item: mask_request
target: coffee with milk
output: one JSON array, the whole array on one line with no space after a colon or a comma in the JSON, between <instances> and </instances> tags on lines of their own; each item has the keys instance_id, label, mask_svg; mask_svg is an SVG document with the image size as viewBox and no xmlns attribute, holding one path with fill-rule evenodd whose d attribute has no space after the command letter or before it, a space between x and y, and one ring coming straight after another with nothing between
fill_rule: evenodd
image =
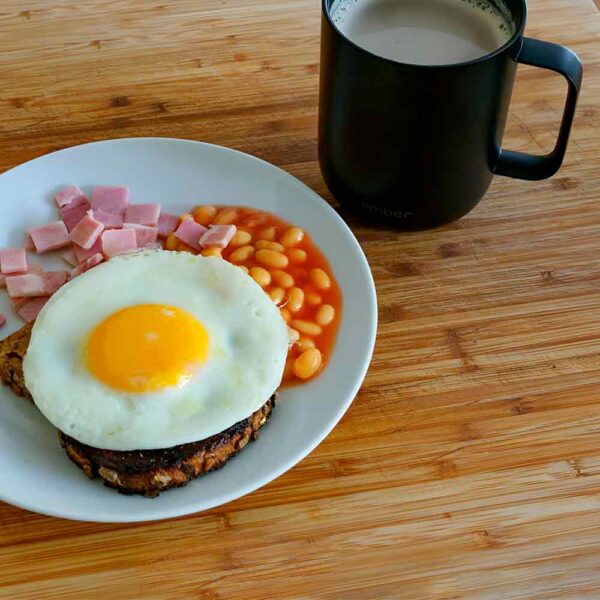
<instances>
[{"instance_id":1,"label":"coffee with milk","mask_svg":"<svg viewBox=\"0 0 600 600\"><path fill-rule=\"evenodd\" d=\"M510 17L510 13L501 1L483 0L337 0L332 7L330 14L335 25L345 36L359 46L379 56L399 62L418 65L440 65L461 63L477 59L496 50L509 41L515 31L515 26Z\"/></svg>"}]
</instances>

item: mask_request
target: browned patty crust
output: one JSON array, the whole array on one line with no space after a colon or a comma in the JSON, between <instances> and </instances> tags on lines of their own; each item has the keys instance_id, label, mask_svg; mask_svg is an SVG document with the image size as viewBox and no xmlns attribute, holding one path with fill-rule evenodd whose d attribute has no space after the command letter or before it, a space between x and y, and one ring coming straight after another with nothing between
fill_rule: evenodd
<instances>
[{"instance_id":1,"label":"browned patty crust","mask_svg":"<svg viewBox=\"0 0 600 600\"><path fill-rule=\"evenodd\" d=\"M190 481L222 466L246 446L249 441L257 439L261 428L268 420L275 405L276 397L275 393L263 406L249 417L240 421L224 431L203 440L164 449L127 451L103 450L86 445L59 431L60 442L70 459L91 478L99 476L104 480L104 484L126 494L141 494L153 498L166 489L185 486ZM27 325L0 342L0 380L17 394L31 400L31 396L25 385L23 370L23 361L30 340L32 325Z\"/></svg>"}]
</instances>

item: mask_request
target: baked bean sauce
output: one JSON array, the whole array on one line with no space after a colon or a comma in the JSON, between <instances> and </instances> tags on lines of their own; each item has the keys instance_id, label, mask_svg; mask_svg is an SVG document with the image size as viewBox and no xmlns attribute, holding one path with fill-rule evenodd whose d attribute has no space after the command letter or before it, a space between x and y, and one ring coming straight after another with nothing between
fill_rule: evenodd
<instances>
[{"instance_id":1,"label":"baked bean sauce","mask_svg":"<svg viewBox=\"0 0 600 600\"><path fill-rule=\"evenodd\" d=\"M306 231L287 222L274 214L247 207L201 205L179 218L192 219L206 227L212 224L232 224L237 226L236 234L226 249L206 248L199 253L204 256L218 256L241 268L258 283L279 308L288 325L290 337L290 345L283 378L283 385L293 385L312 379L321 372L332 352L342 312L342 295L327 260L312 240ZM184 251L199 254L172 235L165 242L165 247L170 250Z\"/></svg>"}]
</instances>

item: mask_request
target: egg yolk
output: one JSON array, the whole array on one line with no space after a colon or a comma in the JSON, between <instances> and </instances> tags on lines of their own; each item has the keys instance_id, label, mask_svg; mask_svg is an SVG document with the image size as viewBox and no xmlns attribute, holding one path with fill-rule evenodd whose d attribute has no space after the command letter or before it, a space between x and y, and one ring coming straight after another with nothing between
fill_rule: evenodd
<instances>
[{"instance_id":1,"label":"egg yolk","mask_svg":"<svg viewBox=\"0 0 600 600\"><path fill-rule=\"evenodd\" d=\"M90 371L101 381L112 388L126 392L145 393L176 386L181 388L192 378L206 360L209 352L209 336L203 325L192 314L173 306L148 304L128 307L110 315L93 330L87 342L87 361Z\"/></svg>"}]
</instances>

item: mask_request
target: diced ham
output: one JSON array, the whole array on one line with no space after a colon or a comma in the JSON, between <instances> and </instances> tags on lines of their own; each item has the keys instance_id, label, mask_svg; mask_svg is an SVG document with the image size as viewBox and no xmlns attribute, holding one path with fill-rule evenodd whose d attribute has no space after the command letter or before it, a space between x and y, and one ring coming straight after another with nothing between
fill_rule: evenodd
<instances>
[{"instance_id":1,"label":"diced ham","mask_svg":"<svg viewBox=\"0 0 600 600\"><path fill-rule=\"evenodd\" d=\"M33 322L37 317L42 309L49 299L48 297L39 297L28 300L17 312L20 318L27 324Z\"/></svg>"},{"instance_id":2,"label":"diced ham","mask_svg":"<svg viewBox=\"0 0 600 600\"><path fill-rule=\"evenodd\" d=\"M206 228L192 220L183 220L175 232L175 236L189 246L198 251L202 250L199 244L200 239L207 230Z\"/></svg>"},{"instance_id":3,"label":"diced ham","mask_svg":"<svg viewBox=\"0 0 600 600\"><path fill-rule=\"evenodd\" d=\"M129 204L126 209L125 222L128 223L155 227L157 226L161 210L160 204Z\"/></svg>"},{"instance_id":4,"label":"diced ham","mask_svg":"<svg viewBox=\"0 0 600 600\"><path fill-rule=\"evenodd\" d=\"M69 234L64 222L58 221L34 228L28 231L35 246L36 252L39 254L65 247L70 243Z\"/></svg>"},{"instance_id":5,"label":"diced ham","mask_svg":"<svg viewBox=\"0 0 600 600\"><path fill-rule=\"evenodd\" d=\"M115 229L113 230L107 230L103 232L101 237L102 243L102 251L105 257L109 258L118 254L136 249L137 245L136 235L134 229L123 229L119 230Z\"/></svg>"},{"instance_id":6,"label":"diced ham","mask_svg":"<svg viewBox=\"0 0 600 600\"><path fill-rule=\"evenodd\" d=\"M16 313L23 306L28 302L30 301L30 298L24 297L15 297L13 298L9 297L10 303L12 308Z\"/></svg>"},{"instance_id":7,"label":"diced ham","mask_svg":"<svg viewBox=\"0 0 600 600\"><path fill-rule=\"evenodd\" d=\"M72 229L70 236L72 241L77 245L85 249L90 249L97 240L104 229L104 225L92 217L87 213L76 226Z\"/></svg>"},{"instance_id":8,"label":"diced ham","mask_svg":"<svg viewBox=\"0 0 600 600\"><path fill-rule=\"evenodd\" d=\"M58 207L62 208L69 205L76 199L81 197L85 198L83 193L77 185L71 185L66 188L55 196L55 201Z\"/></svg>"},{"instance_id":9,"label":"diced ham","mask_svg":"<svg viewBox=\"0 0 600 600\"><path fill-rule=\"evenodd\" d=\"M225 248L233 237L237 229L235 225L211 225L209 230L204 233L200 240L200 245L203 247L212 247Z\"/></svg>"},{"instance_id":10,"label":"diced ham","mask_svg":"<svg viewBox=\"0 0 600 600\"><path fill-rule=\"evenodd\" d=\"M23 273L27 271L27 263L26 252L24 248L8 248L4 249L0 249L0 272L5 275L10 274Z\"/></svg>"},{"instance_id":11,"label":"diced ham","mask_svg":"<svg viewBox=\"0 0 600 600\"><path fill-rule=\"evenodd\" d=\"M124 215L127 207L129 195L129 189L126 187L100 186L96 186L93 191L92 200L92 210L100 209L108 213Z\"/></svg>"},{"instance_id":12,"label":"diced ham","mask_svg":"<svg viewBox=\"0 0 600 600\"><path fill-rule=\"evenodd\" d=\"M69 274L67 271L49 271L41 274L44 284L44 292L39 296L51 296L61 287L67 282Z\"/></svg>"},{"instance_id":13,"label":"diced ham","mask_svg":"<svg viewBox=\"0 0 600 600\"><path fill-rule=\"evenodd\" d=\"M10 276L6 278L6 284L8 293L10 297L32 297L45 295L45 281L41 274L30 273L24 275Z\"/></svg>"},{"instance_id":14,"label":"diced ham","mask_svg":"<svg viewBox=\"0 0 600 600\"><path fill-rule=\"evenodd\" d=\"M159 237L164 238L174 232L177 227L179 220L178 216L170 213L162 212L161 213L158 220L158 233Z\"/></svg>"},{"instance_id":15,"label":"diced ham","mask_svg":"<svg viewBox=\"0 0 600 600\"><path fill-rule=\"evenodd\" d=\"M158 235L158 230L156 227L152 227L141 225L129 223L124 223L124 229L132 229L135 231L137 248L142 248L146 247L150 244L156 242Z\"/></svg>"},{"instance_id":16,"label":"diced ham","mask_svg":"<svg viewBox=\"0 0 600 600\"><path fill-rule=\"evenodd\" d=\"M74 249L78 264L82 263L95 254L102 253L102 245L100 237L93 245L90 249L84 249L74 245Z\"/></svg>"},{"instance_id":17,"label":"diced ham","mask_svg":"<svg viewBox=\"0 0 600 600\"><path fill-rule=\"evenodd\" d=\"M77 266L79 261L78 262L77 257L73 248L71 248L64 253L62 254L62 258L68 263L72 266Z\"/></svg>"},{"instance_id":18,"label":"diced ham","mask_svg":"<svg viewBox=\"0 0 600 600\"><path fill-rule=\"evenodd\" d=\"M93 255L70 271L70 277L71 279L89 270L103 261L105 257L100 253L96 253L98 254Z\"/></svg>"},{"instance_id":19,"label":"diced ham","mask_svg":"<svg viewBox=\"0 0 600 600\"><path fill-rule=\"evenodd\" d=\"M0 328L4 326L5 325L7 320L5 316L2 314L0 314Z\"/></svg>"},{"instance_id":20,"label":"diced ham","mask_svg":"<svg viewBox=\"0 0 600 600\"><path fill-rule=\"evenodd\" d=\"M70 204L60 209L60 215L62 220L65 224L69 232L74 228L90 209L90 204L86 198L82 196L73 200Z\"/></svg>"},{"instance_id":21,"label":"diced ham","mask_svg":"<svg viewBox=\"0 0 600 600\"><path fill-rule=\"evenodd\" d=\"M121 214L116 214L110 213L98 208L92 210L92 214L95 219L103 224L105 229L118 229L122 228L124 221L124 216Z\"/></svg>"},{"instance_id":22,"label":"diced ham","mask_svg":"<svg viewBox=\"0 0 600 600\"><path fill-rule=\"evenodd\" d=\"M8 293L11 298L25 297L50 296L60 288L67 280L69 274L65 271L50 271L52 272L30 273L24 275L10 276L6 278L6 285Z\"/></svg>"},{"instance_id":23,"label":"diced ham","mask_svg":"<svg viewBox=\"0 0 600 600\"><path fill-rule=\"evenodd\" d=\"M6 276L0 274L0 288L6 288Z\"/></svg>"}]
</instances>

